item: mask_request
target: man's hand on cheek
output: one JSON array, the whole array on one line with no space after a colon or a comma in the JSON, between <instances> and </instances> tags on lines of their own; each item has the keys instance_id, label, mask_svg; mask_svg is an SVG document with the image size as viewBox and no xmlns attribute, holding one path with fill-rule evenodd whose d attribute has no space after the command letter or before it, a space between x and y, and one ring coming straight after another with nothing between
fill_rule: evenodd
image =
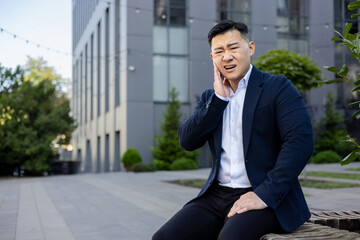
<instances>
[{"instance_id":1,"label":"man's hand on cheek","mask_svg":"<svg viewBox=\"0 0 360 240\"><path fill-rule=\"evenodd\" d=\"M217 94L225 98L231 97L230 96L229 81L226 79L223 81L219 70L213 61L214 73L214 89L216 93Z\"/></svg>"},{"instance_id":2,"label":"man's hand on cheek","mask_svg":"<svg viewBox=\"0 0 360 240\"><path fill-rule=\"evenodd\" d=\"M266 208L266 207L263 201L253 192L246 192L248 193L242 195L233 205L228 215L229 218L235 215L235 214L239 214L243 213L247 211L254 210L258 210Z\"/></svg>"}]
</instances>

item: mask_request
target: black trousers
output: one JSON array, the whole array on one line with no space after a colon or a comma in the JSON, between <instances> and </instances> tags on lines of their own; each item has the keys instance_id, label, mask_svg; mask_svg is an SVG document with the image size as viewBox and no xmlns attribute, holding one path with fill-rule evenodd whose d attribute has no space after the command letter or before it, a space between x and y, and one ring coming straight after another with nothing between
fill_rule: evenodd
<instances>
[{"instance_id":1,"label":"black trousers","mask_svg":"<svg viewBox=\"0 0 360 240\"><path fill-rule=\"evenodd\" d=\"M246 240L257 239L266 234L272 232L281 232L283 231L275 215L274 211L269 208L258 210L249 211L241 214L237 214L230 218L227 218L227 215L234 203L243 194L252 190L251 188L243 189L236 189L220 186L215 182L204 195L197 199L187 204L157 231L153 236L152 240L199 240L204 239L208 240L217 239L221 240L242 239Z\"/></svg>"}]
</instances>

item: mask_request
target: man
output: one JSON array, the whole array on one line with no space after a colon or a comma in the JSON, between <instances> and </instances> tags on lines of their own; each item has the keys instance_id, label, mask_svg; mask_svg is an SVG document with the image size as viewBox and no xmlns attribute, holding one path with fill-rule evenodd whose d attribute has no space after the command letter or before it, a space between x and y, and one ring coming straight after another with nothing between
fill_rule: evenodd
<instances>
[{"instance_id":1,"label":"man","mask_svg":"<svg viewBox=\"0 0 360 240\"><path fill-rule=\"evenodd\" d=\"M255 43L249 40L247 25L226 20L213 27L208 34L208 40L211 47L211 55L214 65L214 89L205 91L202 95L193 115L179 127L179 141L185 150L195 150L208 142L213 158L213 166L206 184L197 197L188 203L154 234L153 239L165 239L169 240L180 239L258 239L263 235L271 232L292 231L309 219L310 213L298 180L298 176L305 166L313 151L313 137L311 123L307 109L301 96L289 80L282 76L271 75L260 71L250 64L251 58L255 51Z\"/></svg>"}]
</instances>

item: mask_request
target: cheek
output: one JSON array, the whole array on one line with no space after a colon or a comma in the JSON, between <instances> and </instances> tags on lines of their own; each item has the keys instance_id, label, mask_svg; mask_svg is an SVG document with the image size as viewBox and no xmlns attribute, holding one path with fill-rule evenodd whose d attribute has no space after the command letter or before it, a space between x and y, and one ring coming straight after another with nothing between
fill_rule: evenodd
<instances>
[{"instance_id":1,"label":"cheek","mask_svg":"<svg viewBox=\"0 0 360 240\"><path fill-rule=\"evenodd\" d=\"M220 60L216 58L214 58L213 61L219 70L220 70L222 65L221 64L221 60Z\"/></svg>"}]
</instances>

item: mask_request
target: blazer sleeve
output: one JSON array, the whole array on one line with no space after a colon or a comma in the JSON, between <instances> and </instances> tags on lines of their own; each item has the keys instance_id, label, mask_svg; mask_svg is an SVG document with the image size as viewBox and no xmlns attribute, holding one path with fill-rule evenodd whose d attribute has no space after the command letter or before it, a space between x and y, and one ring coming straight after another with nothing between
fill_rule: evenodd
<instances>
[{"instance_id":1,"label":"blazer sleeve","mask_svg":"<svg viewBox=\"0 0 360 240\"><path fill-rule=\"evenodd\" d=\"M276 161L274 168L268 172L265 181L254 189L254 192L270 207L274 209L278 206L297 180L299 175L305 166L313 151L314 146L311 122L307 108L301 96L294 86L289 81L283 77L279 82L281 82L280 86L277 86L275 99L276 125L278 129L281 141L281 148Z\"/></svg>"},{"instance_id":2,"label":"blazer sleeve","mask_svg":"<svg viewBox=\"0 0 360 240\"><path fill-rule=\"evenodd\" d=\"M193 114L186 120L182 123L178 130L179 142L180 144L185 150L192 151L203 146L206 142L213 131L219 123L222 118L223 112L227 106L228 102L222 100L215 95L213 90L208 90L203 93L197 106Z\"/></svg>"}]
</instances>

